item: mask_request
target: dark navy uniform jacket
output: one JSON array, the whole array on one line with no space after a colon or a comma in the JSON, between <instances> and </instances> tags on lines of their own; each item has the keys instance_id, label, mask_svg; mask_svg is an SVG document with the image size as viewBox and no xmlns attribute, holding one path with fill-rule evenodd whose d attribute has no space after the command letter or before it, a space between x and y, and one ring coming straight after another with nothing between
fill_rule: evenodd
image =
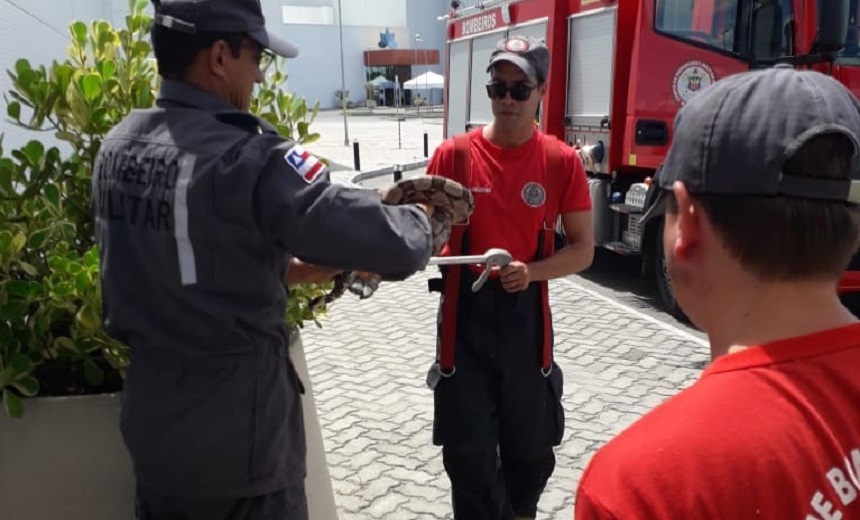
<instances>
[{"instance_id":1,"label":"dark navy uniform jacket","mask_svg":"<svg viewBox=\"0 0 860 520\"><path fill-rule=\"evenodd\" d=\"M109 334L130 346L132 359L124 386L121 426L140 484L169 496L220 498L265 494L302 481L305 476L305 448L298 378L288 358L288 331L284 322L287 294L282 284L290 254L310 263L402 277L424 268L431 253L430 221L417 206L384 206L374 191L332 184L323 165L261 120L187 84L165 80L155 109L134 111L106 137L100 149L93 173L93 203L101 265L104 323Z\"/></svg>"}]
</instances>

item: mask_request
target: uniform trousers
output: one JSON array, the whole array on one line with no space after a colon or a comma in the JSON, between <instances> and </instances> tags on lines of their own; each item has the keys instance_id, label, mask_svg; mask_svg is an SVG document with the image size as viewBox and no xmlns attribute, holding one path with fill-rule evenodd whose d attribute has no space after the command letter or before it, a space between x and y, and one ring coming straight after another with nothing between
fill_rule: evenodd
<instances>
[{"instance_id":1,"label":"uniform trousers","mask_svg":"<svg viewBox=\"0 0 860 520\"><path fill-rule=\"evenodd\" d=\"M308 512L304 486L301 484L264 495L231 499L194 499L182 497L172 497L150 490L138 485L137 489L136 512L137 520L308 520Z\"/></svg>"},{"instance_id":2,"label":"uniform trousers","mask_svg":"<svg viewBox=\"0 0 860 520\"><path fill-rule=\"evenodd\" d=\"M455 352L455 370L452 375L439 377L438 364L434 364L428 376L428 383L434 390L434 444L443 447L443 464L451 482L455 520L509 520L515 517L535 518L539 498L555 466L554 446L559 444L563 435L564 417L561 403L563 376L555 362L547 376L541 372L543 316L539 284L531 284L525 291L511 294L505 291L498 280L490 279L480 291L473 292L470 285L478 276L465 266L462 270L458 307Z\"/></svg>"}]
</instances>

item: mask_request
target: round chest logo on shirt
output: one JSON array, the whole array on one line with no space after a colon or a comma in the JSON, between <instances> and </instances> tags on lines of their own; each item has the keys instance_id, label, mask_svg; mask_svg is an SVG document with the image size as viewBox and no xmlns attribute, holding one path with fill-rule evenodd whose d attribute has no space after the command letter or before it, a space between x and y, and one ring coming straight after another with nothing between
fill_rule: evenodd
<instances>
[{"instance_id":1,"label":"round chest logo on shirt","mask_svg":"<svg viewBox=\"0 0 860 520\"><path fill-rule=\"evenodd\" d=\"M528 182L523 188L522 193L522 197L525 203L529 206L535 208L542 206L546 199L546 192L543 186L536 182Z\"/></svg>"},{"instance_id":2,"label":"round chest logo on shirt","mask_svg":"<svg viewBox=\"0 0 860 520\"><path fill-rule=\"evenodd\" d=\"M673 93L676 101L682 105L686 104L694 95L715 82L715 74L711 66L704 62L697 60L693 60L685 63L679 67L674 76L673 85Z\"/></svg>"}]
</instances>

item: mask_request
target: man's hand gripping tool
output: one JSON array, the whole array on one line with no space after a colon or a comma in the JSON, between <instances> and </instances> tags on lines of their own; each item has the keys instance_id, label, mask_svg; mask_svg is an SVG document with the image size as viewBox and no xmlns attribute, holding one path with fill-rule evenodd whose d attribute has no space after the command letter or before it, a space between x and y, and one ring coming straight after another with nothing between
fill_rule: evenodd
<instances>
[{"instance_id":1,"label":"man's hand gripping tool","mask_svg":"<svg viewBox=\"0 0 860 520\"><path fill-rule=\"evenodd\" d=\"M508 265L512 262L512 257L509 252L503 249L495 248L490 248L482 255L456 256L431 257L427 265L478 265L482 264L486 266L478 279L472 284L472 291L476 292L480 290L486 282L493 267L504 267Z\"/></svg>"}]
</instances>

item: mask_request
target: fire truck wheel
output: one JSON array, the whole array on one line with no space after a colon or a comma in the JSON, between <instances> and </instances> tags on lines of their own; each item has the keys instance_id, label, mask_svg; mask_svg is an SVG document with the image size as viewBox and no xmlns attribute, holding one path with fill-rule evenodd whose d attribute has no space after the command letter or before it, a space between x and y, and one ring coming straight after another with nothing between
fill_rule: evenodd
<instances>
[{"instance_id":1,"label":"fire truck wheel","mask_svg":"<svg viewBox=\"0 0 860 520\"><path fill-rule=\"evenodd\" d=\"M675 298L671 280L668 273L668 269L662 244L663 228L664 224L661 219L656 234L654 257L655 275L656 283L660 301L664 308L664 310L679 320L687 321L685 314L678 304Z\"/></svg>"}]
</instances>

